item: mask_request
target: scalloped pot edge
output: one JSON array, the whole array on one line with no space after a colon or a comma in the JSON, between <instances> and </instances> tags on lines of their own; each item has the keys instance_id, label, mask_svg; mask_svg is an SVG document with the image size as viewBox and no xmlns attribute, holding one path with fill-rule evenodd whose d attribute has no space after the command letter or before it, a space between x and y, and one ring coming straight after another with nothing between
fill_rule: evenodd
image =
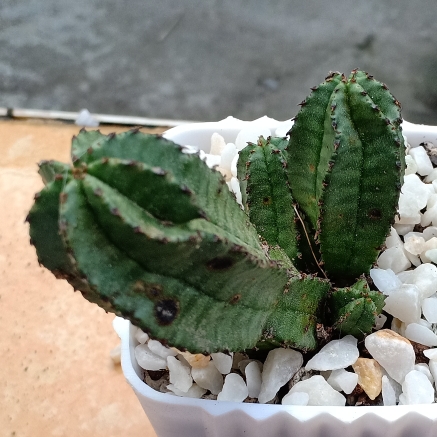
<instances>
[{"instance_id":1,"label":"scalloped pot edge","mask_svg":"<svg viewBox=\"0 0 437 437\"><path fill-rule=\"evenodd\" d=\"M140 379L141 371L135 359L134 350L137 343L133 335L135 329L129 321L116 317L114 321L114 327L121 339L121 358L124 375L136 394L158 437L211 437L224 436L228 437L248 435L252 437L278 436L285 437L325 437L329 436L356 437L366 436L379 437L429 437L437 435L437 404L425 405L378 407L346 407L288 406L223 402L179 397L155 391ZM258 123L274 131L290 121L282 122L266 117L250 122L229 117L219 122L196 123L175 127L165 132L163 136L182 145L189 145L204 149L205 145L209 146L212 133L216 132L223 136L226 142L234 141L238 132L250 123ZM417 125L404 121L402 125L404 134L413 148L426 141L437 143L437 126Z\"/></svg>"}]
</instances>

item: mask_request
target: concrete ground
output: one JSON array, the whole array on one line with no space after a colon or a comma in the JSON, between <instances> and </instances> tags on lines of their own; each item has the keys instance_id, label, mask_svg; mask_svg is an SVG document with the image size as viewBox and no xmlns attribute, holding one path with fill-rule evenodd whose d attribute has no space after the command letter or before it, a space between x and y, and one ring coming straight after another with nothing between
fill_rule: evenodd
<instances>
[{"instance_id":1,"label":"concrete ground","mask_svg":"<svg viewBox=\"0 0 437 437\"><path fill-rule=\"evenodd\" d=\"M412 122L437 124L437 3L433 0L397 0L354 2L343 0L314 0L306 2L295 0L273 0L266 2L251 0L131 0L127 2L115 0L27 0L2 0L0 4L0 106L75 111L87 107L91 112L195 120L217 120L231 114L244 119L253 119L265 114L280 119L287 119L295 115L298 103L308 94L310 87L321 82L331 69L347 72L356 67L366 70L387 84L404 107L403 117Z\"/></svg>"}]
</instances>

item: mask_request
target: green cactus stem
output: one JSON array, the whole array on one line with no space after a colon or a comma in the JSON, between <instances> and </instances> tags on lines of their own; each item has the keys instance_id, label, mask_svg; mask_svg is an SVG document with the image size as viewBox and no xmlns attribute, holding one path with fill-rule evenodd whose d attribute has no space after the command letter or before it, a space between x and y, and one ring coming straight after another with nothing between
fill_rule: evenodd
<instances>
[{"instance_id":1,"label":"green cactus stem","mask_svg":"<svg viewBox=\"0 0 437 437\"><path fill-rule=\"evenodd\" d=\"M298 254L298 245L293 202L287 179L286 169L287 165L283 152L288 142L281 138L271 138L265 139L261 136L256 144L250 144L240 152L237 168L237 172L241 187L243 204L250 220L255 226L258 233L272 249L280 247L293 262Z\"/></svg>"},{"instance_id":2,"label":"green cactus stem","mask_svg":"<svg viewBox=\"0 0 437 437\"><path fill-rule=\"evenodd\" d=\"M320 260L331 281L349 282L369 271L378 254L396 214L397 206L404 167L404 147L400 127L400 114L397 102L385 86L363 72L353 71L348 78L338 73L333 73L305 100L290 132L290 141L288 149L288 175L292 194L311 227L310 231L319 244Z\"/></svg>"},{"instance_id":3,"label":"green cactus stem","mask_svg":"<svg viewBox=\"0 0 437 437\"><path fill-rule=\"evenodd\" d=\"M333 290L328 302L329 309L331 313L331 321L332 327L342 335L352 335L359 339L363 338L365 334L370 332L375 323L375 317L380 314L384 305L384 297L382 293L370 290L366 280L360 280L351 287Z\"/></svg>"}]
</instances>

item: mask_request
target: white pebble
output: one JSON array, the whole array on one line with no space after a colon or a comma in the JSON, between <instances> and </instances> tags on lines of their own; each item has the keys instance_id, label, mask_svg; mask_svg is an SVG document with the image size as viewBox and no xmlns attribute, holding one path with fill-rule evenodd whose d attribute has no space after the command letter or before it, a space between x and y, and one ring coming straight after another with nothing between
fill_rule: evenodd
<instances>
[{"instance_id":1,"label":"white pebble","mask_svg":"<svg viewBox=\"0 0 437 437\"><path fill-rule=\"evenodd\" d=\"M146 344L149 339L149 338L148 334L144 332L139 328L138 328L135 334L135 339L141 344Z\"/></svg>"},{"instance_id":2,"label":"white pebble","mask_svg":"<svg viewBox=\"0 0 437 437\"><path fill-rule=\"evenodd\" d=\"M432 383L430 384L434 383L434 379L430 371L429 366L425 363L419 363L414 366L414 370L420 371L421 372L426 375L429 380Z\"/></svg>"},{"instance_id":3,"label":"white pebble","mask_svg":"<svg viewBox=\"0 0 437 437\"><path fill-rule=\"evenodd\" d=\"M424 350L423 353L428 359L433 361L437 361L437 348L432 348L430 349Z\"/></svg>"},{"instance_id":4,"label":"white pebble","mask_svg":"<svg viewBox=\"0 0 437 437\"><path fill-rule=\"evenodd\" d=\"M278 348L270 351L269 352L263 367L261 389L258 398L259 403L266 403L273 399L280 388L291 379L294 374L301 368L303 361L303 357L301 353L295 350L291 349Z\"/></svg>"},{"instance_id":5,"label":"white pebble","mask_svg":"<svg viewBox=\"0 0 437 437\"><path fill-rule=\"evenodd\" d=\"M165 359L170 356L176 356L178 353L178 351L174 349L171 349L161 344L159 341L155 340L150 340L147 344L151 352Z\"/></svg>"},{"instance_id":6,"label":"white pebble","mask_svg":"<svg viewBox=\"0 0 437 437\"><path fill-rule=\"evenodd\" d=\"M347 394L349 394L353 391L357 384L358 380L358 374L353 372L349 372L344 369L336 369L338 370L333 370L327 380L327 381L335 390L342 391Z\"/></svg>"},{"instance_id":7,"label":"white pebble","mask_svg":"<svg viewBox=\"0 0 437 437\"><path fill-rule=\"evenodd\" d=\"M420 296L421 300L431 296L437 291L437 266L429 263L424 263L416 268L413 272L411 282L417 286L420 292Z\"/></svg>"},{"instance_id":8,"label":"white pebble","mask_svg":"<svg viewBox=\"0 0 437 437\"><path fill-rule=\"evenodd\" d=\"M167 385L167 390L168 389L178 396L185 397L193 398L197 398L200 399L207 391L208 390L202 388L196 384L192 384L192 386L185 392L180 390L172 384L168 384L170 385Z\"/></svg>"},{"instance_id":9,"label":"white pebble","mask_svg":"<svg viewBox=\"0 0 437 437\"><path fill-rule=\"evenodd\" d=\"M421 305L420 292L417 286L413 284L405 284L391 291L389 296L385 300L384 310L395 317L408 324L419 321L421 314Z\"/></svg>"},{"instance_id":10,"label":"white pebble","mask_svg":"<svg viewBox=\"0 0 437 437\"><path fill-rule=\"evenodd\" d=\"M191 386L193 382L192 378L190 374L190 368L187 366L181 363L178 359L173 356L168 356L167 360L167 364L169 371L169 377L170 383L174 385L177 389L183 392L187 392Z\"/></svg>"},{"instance_id":11,"label":"white pebble","mask_svg":"<svg viewBox=\"0 0 437 437\"><path fill-rule=\"evenodd\" d=\"M437 323L437 298L435 294L429 298L425 298L422 302L422 311L424 316L428 322L433 323Z\"/></svg>"},{"instance_id":12,"label":"white pebble","mask_svg":"<svg viewBox=\"0 0 437 437\"><path fill-rule=\"evenodd\" d=\"M217 133L213 133L211 137L211 143L210 154L215 155L221 155L226 146L225 140L224 139L221 135Z\"/></svg>"},{"instance_id":13,"label":"white pebble","mask_svg":"<svg viewBox=\"0 0 437 437\"><path fill-rule=\"evenodd\" d=\"M417 173L423 176L429 175L433 169L433 166L429 157L424 147L420 146L411 149L409 153L413 158L417 165Z\"/></svg>"},{"instance_id":14,"label":"white pebble","mask_svg":"<svg viewBox=\"0 0 437 437\"><path fill-rule=\"evenodd\" d=\"M230 172L231 170L231 165L233 160L237 153L237 150L235 144L231 143L227 143L221 155L220 167L227 168Z\"/></svg>"},{"instance_id":15,"label":"white pebble","mask_svg":"<svg viewBox=\"0 0 437 437\"><path fill-rule=\"evenodd\" d=\"M146 344L140 344L135 347L135 356L139 366L146 370L162 370L167 368L167 363L165 359L151 352Z\"/></svg>"},{"instance_id":16,"label":"white pebble","mask_svg":"<svg viewBox=\"0 0 437 437\"><path fill-rule=\"evenodd\" d=\"M232 177L231 181L230 182L232 192L235 194L237 202L241 205L242 203L242 197L240 189L240 185L238 180L236 177Z\"/></svg>"},{"instance_id":17,"label":"white pebble","mask_svg":"<svg viewBox=\"0 0 437 437\"><path fill-rule=\"evenodd\" d=\"M434 390L431 383L425 374L416 370L411 370L406 376L402 386L403 391L399 398L400 402L404 405L426 404L430 404L434 402Z\"/></svg>"},{"instance_id":18,"label":"white pebble","mask_svg":"<svg viewBox=\"0 0 437 437\"><path fill-rule=\"evenodd\" d=\"M340 393L332 388L321 375L313 375L311 378L298 382L290 389L289 394L300 392L307 393L309 396L308 405L313 406L319 406L323 405L330 406L345 406L346 398Z\"/></svg>"},{"instance_id":19,"label":"white pebble","mask_svg":"<svg viewBox=\"0 0 437 437\"><path fill-rule=\"evenodd\" d=\"M433 237L437 237L437 227L433 226L430 226L423 230L423 236L426 242L427 241Z\"/></svg>"},{"instance_id":20,"label":"white pebble","mask_svg":"<svg viewBox=\"0 0 437 437\"><path fill-rule=\"evenodd\" d=\"M406 270L411 267L411 263L406 256L403 249L401 245L399 245L390 248L381 253L377 261L378 267L385 270L389 269L397 273Z\"/></svg>"},{"instance_id":21,"label":"white pebble","mask_svg":"<svg viewBox=\"0 0 437 437\"><path fill-rule=\"evenodd\" d=\"M359 358L359 352L357 346L357 339L351 335L347 335L341 339L331 341L322 348L315 356L310 359L305 367L306 370L332 370L344 368L354 363Z\"/></svg>"},{"instance_id":22,"label":"white pebble","mask_svg":"<svg viewBox=\"0 0 437 437\"><path fill-rule=\"evenodd\" d=\"M428 362L430 372L433 377L435 382L434 383L436 386L437 378L437 361L433 359L430 359L429 364Z\"/></svg>"},{"instance_id":23,"label":"white pebble","mask_svg":"<svg viewBox=\"0 0 437 437\"><path fill-rule=\"evenodd\" d=\"M309 394L305 392L291 392L289 393L283 397L282 402L281 400L282 405L292 405L307 406L309 401Z\"/></svg>"},{"instance_id":24,"label":"white pebble","mask_svg":"<svg viewBox=\"0 0 437 437\"><path fill-rule=\"evenodd\" d=\"M217 395L217 401L221 401L242 402L247 398L248 394L248 389L245 382L241 376L235 373L231 373L226 376L223 387L222 391Z\"/></svg>"},{"instance_id":25,"label":"white pebble","mask_svg":"<svg viewBox=\"0 0 437 437\"><path fill-rule=\"evenodd\" d=\"M387 316L386 316L382 313L376 316L375 317L375 323L374 321L375 329L377 330L381 329L383 327L387 320Z\"/></svg>"},{"instance_id":26,"label":"white pebble","mask_svg":"<svg viewBox=\"0 0 437 437\"><path fill-rule=\"evenodd\" d=\"M223 385L223 377L222 375L211 361L209 361L207 366L195 368L191 368L191 375L194 381L201 387L208 390L213 394L218 395L222 389Z\"/></svg>"},{"instance_id":27,"label":"white pebble","mask_svg":"<svg viewBox=\"0 0 437 437\"><path fill-rule=\"evenodd\" d=\"M257 361L252 361L246 365L244 371L246 379L246 383L248 388L248 393L249 397L254 398L258 398L261 388L262 378L262 374L259 365Z\"/></svg>"},{"instance_id":28,"label":"white pebble","mask_svg":"<svg viewBox=\"0 0 437 437\"><path fill-rule=\"evenodd\" d=\"M370 270L370 275L374 283L378 290L388 295L392 290L402 285L402 283L395 273L390 269L385 270L380 268L375 268Z\"/></svg>"},{"instance_id":29,"label":"white pebble","mask_svg":"<svg viewBox=\"0 0 437 437\"><path fill-rule=\"evenodd\" d=\"M412 341L431 347L433 346L437 346L437 335L433 333L430 329L418 323L411 323L406 326L405 332L405 337Z\"/></svg>"},{"instance_id":30,"label":"white pebble","mask_svg":"<svg viewBox=\"0 0 437 437\"><path fill-rule=\"evenodd\" d=\"M408 155L405 156L405 160L406 166L405 175L414 174L416 173L418 168L416 162L412 156Z\"/></svg>"},{"instance_id":31,"label":"white pebble","mask_svg":"<svg viewBox=\"0 0 437 437\"><path fill-rule=\"evenodd\" d=\"M230 373L232 367L233 357L233 353L229 354L231 355L219 352L217 353L211 353L212 361L221 374L225 375L229 373Z\"/></svg>"},{"instance_id":32,"label":"white pebble","mask_svg":"<svg viewBox=\"0 0 437 437\"><path fill-rule=\"evenodd\" d=\"M407 373L413 370L415 362L415 353L410 341L391 330L384 329L368 335L365 340L365 345L367 349L372 356L396 382L402 383Z\"/></svg>"},{"instance_id":33,"label":"white pebble","mask_svg":"<svg viewBox=\"0 0 437 437\"><path fill-rule=\"evenodd\" d=\"M433 168L433 170L424 178L424 182L427 183L431 183L435 180L437 179L437 168Z\"/></svg>"},{"instance_id":34,"label":"white pebble","mask_svg":"<svg viewBox=\"0 0 437 437\"><path fill-rule=\"evenodd\" d=\"M385 241L385 245L387 249L388 248L396 246L403 244L403 243L396 230L392 225L390 232Z\"/></svg>"},{"instance_id":35,"label":"white pebble","mask_svg":"<svg viewBox=\"0 0 437 437\"><path fill-rule=\"evenodd\" d=\"M399 398L399 396L402 392L402 386L397 382L387 375L383 375L382 380L382 392L383 402L384 406L391 406L396 404Z\"/></svg>"},{"instance_id":36,"label":"white pebble","mask_svg":"<svg viewBox=\"0 0 437 437\"><path fill-rule=\"evenodd\" d=\"M395 223L393 226L393 227L396 231L398 234L403 236L407 234L409 232L413 231L415 225L413 224L405 224Z\"/></svg>"},{"instance_id":37,"label":"white pebble","mask_svg":"<svg viewBox=\"0 0 437 437\"><path fill-rule=\"evenodd\" d=\"M425 240L422 236L412 235L412 233L408 233L405 237L404 249L414 255L420 255L420 253L424 250L425 244Z\"/></svg>"}]
</instances>

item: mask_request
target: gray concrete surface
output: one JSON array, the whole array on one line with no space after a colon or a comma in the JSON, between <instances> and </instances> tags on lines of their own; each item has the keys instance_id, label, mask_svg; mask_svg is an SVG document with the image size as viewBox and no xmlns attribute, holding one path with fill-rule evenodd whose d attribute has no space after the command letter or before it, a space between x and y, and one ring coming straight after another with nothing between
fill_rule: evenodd
<instances>
[{"instance_id":1,"label":"gray concrete surface","mask_svg":"<svg viewBox=\"0 0 437 437\"><path fill-rule=\"evenodd\" d=\"M356 2L344 0L270 0L158 0L0 0L0 106L74 111L86 107L92 112L196 120L217 120L230 114L245 119L253 119L265 114L280 119L291 118L297 111L297 105L308 93L310 87L321 82L330 70L347 72L356 67L369 71L378 79L386 83L403 105L405 118L413 122L437 124L437 1L375 0Z\"/></svg>"}]
</instances>

